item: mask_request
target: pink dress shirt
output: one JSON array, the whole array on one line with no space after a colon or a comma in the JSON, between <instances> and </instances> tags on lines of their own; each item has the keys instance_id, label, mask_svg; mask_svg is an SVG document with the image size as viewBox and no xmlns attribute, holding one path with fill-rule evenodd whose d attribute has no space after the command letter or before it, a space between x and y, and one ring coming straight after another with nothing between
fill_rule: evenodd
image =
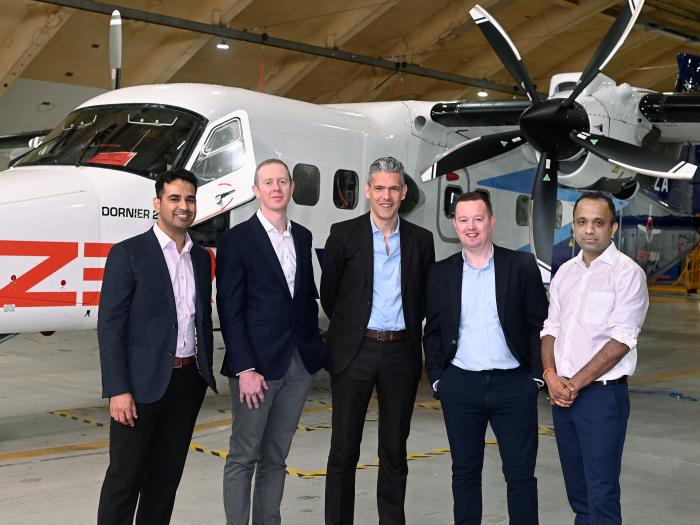
<instances>
[{"instance_id":1,"label":"pink dress shirt","mask_svg":"<svg viewBox=\"0 0 700 525\"><path fill-rule=\"evenodd\" d=\"M550 306L541 336L550 335L556 338L554 348L557 375L571 377L587 364L602 347L612 338L628 346L630 350L613 368L597 379L601 380L616 379L624 375L633 375L637 360L637 338L643 324L648 307L648 295L645 272L632 259L617 250L612 242L609 247L586 268L581 253L561 266L551 282L550 289Z\"/></svg>"},{"instance_id":2,"label":"pink dress shirt","mask_svg":"<svg viewBox=\"0 0 700 525\"><path fill-rule=\"evenodd\" d=\"M186 357L195 355L195 298L196 290L192 263L190 251L193 243L189 235L187 235L185 245L181 253L178 252L175 242L155 223L153 229L160 245L167 265L174 295L177 314L178 328L176 352L176 357Z\"/></svg>"}]
</instances>

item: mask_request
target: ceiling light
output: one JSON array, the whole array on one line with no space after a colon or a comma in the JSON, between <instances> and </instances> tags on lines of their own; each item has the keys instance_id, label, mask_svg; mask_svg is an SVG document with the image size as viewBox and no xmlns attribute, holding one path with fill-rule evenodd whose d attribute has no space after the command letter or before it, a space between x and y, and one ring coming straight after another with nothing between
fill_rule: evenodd
<instances>
[{"instance_id":1,"label":"ceiling light","mask_svg":"<svg viewBox=\"0 0 700 525\"><path fill-rule=\"evenodd\" d=\"M226 40L223 39L216 44L216 48L222 50L227 50L231 47L230 46L226 41Z\"/></svg>"},{"instance_id":2,"label":"ceiling light","mask_svg":"<svg viewBox=\"0 0 700 525\"><path fill-rule=\"evenodd\" d=\"M481 90L477 92L477 96L483 98L488 96L488 92Z\"/></svg>"}]
</instances>

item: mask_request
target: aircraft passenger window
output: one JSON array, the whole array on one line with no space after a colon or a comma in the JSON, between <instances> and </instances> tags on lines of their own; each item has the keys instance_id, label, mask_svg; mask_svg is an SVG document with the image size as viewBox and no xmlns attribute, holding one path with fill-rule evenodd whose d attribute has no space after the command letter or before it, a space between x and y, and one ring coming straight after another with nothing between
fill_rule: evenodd
<instances>
[{"instance_id":1,"label":"aircraft passenger window","mask_svg":"<svg viewBox=\"0 0 700 525\"><path fill-rule=\"evenodd\" d=\"M516 224L519 226L528 226L530 222L530 214L529 209L530 201L530 197L526 195L518 195L516 202L516 212L515 210Z\"/></svg>"},{"instance_id":2,"label":"aircraft passenger window","mask_svg":"<svg viewBox=\"0 0 700 525\"><path fill-rule=\"evenodd\" d=\"M233 119L214 129L208 138L201 153L197 157L192 169L198 180L198 185L202 185L234 172L243 165L245 158L245 146L243 140L241 126L239 119Z\"/></svg>"},{"instance_id":3,"label":"aircraft passenger window","mask_svg":"<svg viewBox=\"0 0 700 525\"><path fill-rule=\"evenodd\" d=\"M455 215L456 200L463 192L461 187L455 186L446 186L444 193L444 201L443 210L446 217L450 219L453 219Z\"/></svg>"},{"instance_id":4,"label":"aircraft passenger window","mask_svg":"<svg viewBox=\"0 0 700 525\"><path fill-rule=\"evenodd\" d=\"M320 194L320 172L317 166L305 164L297 164L293 169L292 177L294 182L294 188L293 199L296 204L308 206L312 206L318 203Z\"/></svg>"},{"instance_id":5,"label":"aircraft passenger window","mask_svg":"<svg viewBox=\"0 0 700 525\"><path fill-rule=\"evenodd\" d=\"M401 203L399 209L399 214L404 214L409 213L417 207L420 203L420 191L416 183L409 175L405 174L405 181L407 188L406 198Z\"/></svg>"},{"instance_id":6,"label":"aircraft passenger window","mask_svg":"<svg viewBox=\"0 0 700 525\"><path fill-rule=\"evenodd\" d=\"M336 207L340 209L354 209L357 205L358 201L359 179L357 173L353 171L340 169L335 173L333 185L333 200Z\"/></svg>"}]
</instances>

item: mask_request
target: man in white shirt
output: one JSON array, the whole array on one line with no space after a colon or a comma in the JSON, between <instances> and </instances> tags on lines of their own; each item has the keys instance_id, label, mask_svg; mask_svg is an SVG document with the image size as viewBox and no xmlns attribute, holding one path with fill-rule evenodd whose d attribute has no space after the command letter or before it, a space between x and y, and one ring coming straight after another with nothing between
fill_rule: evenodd
<instances>
[{"instance_id":1,"label":"man in white shirt","mask_svg":"<svg viewBox=\"0 0 700 525\"><path fill-rule=\"evenodd\" d=\"M281 160L271 159L262 162L256 170L253 190L261 207L249 220L234 227L219 238L216 264L218 312L226 350L221 373L228 377L233 411L233 422L229 453L224 470L224 506L228 525L248 525L251 513L251 481L255 472L252 518L255 525L276 525L281 522L280 507L286 473L286 459L313 377L325 361L325 350L318 326L318 306L312 266L312 237L310 231L287 217L287 207L292 196L294 185L287 167Z\"/></svg>"},{"instance_id":2,"label":"man in white shirt","mask_svg":"<svg viewBox=\"0 0 700 525\"><path fill-rule=\"evenodd\" d=\"M629 410L627 378L634 373L637 359L637 337L642 327L648 306L648 295L645 272L632 260L617 250L612 240L618 228L611 199L600 193L585 193L574 205L574 236L581 250L578 255L561 266L551 283L549 312L542 331L542 351L543 375L550 393L556 438L569 502L576 516L575 525L609 525L621 523L619 475Z\"/></svg>"}]
</instances>

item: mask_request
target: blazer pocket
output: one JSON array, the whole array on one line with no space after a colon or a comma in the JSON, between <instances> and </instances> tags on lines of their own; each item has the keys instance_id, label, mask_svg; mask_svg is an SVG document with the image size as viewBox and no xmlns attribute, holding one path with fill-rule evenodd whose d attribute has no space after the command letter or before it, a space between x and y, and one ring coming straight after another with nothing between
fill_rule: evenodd
<instances>
[{"instance_id":1,"label":"blazer pocket","mask_svg":"<svg viewBox=\"0 0 700 525\"><path fill-rule=\"evenodd\" d=\"M582 317L586 323L599 325L607 322L614 304L614 294L610 292L589 292L585 302Z\"/></svg>"}]
</instances>

